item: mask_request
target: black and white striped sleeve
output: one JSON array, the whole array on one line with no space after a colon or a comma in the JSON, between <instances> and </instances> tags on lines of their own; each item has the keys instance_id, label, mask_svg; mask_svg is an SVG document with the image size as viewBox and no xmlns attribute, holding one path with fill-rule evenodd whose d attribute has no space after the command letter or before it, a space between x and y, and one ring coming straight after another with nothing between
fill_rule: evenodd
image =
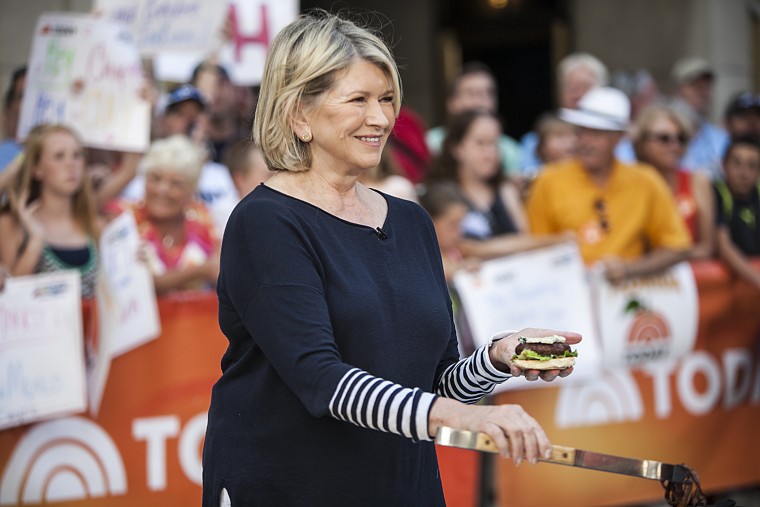
<instances>
[{"instance_id":1,"label":"black and white striped sleeve","mask_svg":"<svg viewBox=\"0 0 760 507\"><path fill-rule=\"evenodd\" d=\"M358 368L352 368L340 380L329 404L330 413L337 419L353 423L359 426L402 435L415 440L432 440L428 433L428 421L430 408L437 396L416 388L407 388L386 380L373 376Z\"/></svg>"},{"instance_id":2,"label":"black and white striped sleeve","mask_svg":"<svg viewBox=\"0 0 760 507\"><path fill-rule=\"evenodd\" d=\"M486 344L476 350L471 356L449 366L441 375L435 391L438 395L454 399L468 404L475 403L494 390L495 386L511 377L509 373L502 372L494 367L490 360L488 352L490 344Z\"/></svg>"}]
</instances>

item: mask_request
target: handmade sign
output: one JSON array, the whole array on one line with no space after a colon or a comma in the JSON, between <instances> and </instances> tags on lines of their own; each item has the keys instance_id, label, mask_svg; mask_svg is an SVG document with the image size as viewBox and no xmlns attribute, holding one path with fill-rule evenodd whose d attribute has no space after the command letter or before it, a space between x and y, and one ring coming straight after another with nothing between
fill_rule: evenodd
<instances>
[{"instance_id":1,"label":"handmade sign","mask_svg":"<svg viewBox=\"0 0 760 507\"><path fill-rule=\"evenodd\" d=\"M202 61L211 57L225 68L234 84L244 86L256 85L260 83L265 60L272 40L277 33L299 15L299 0L228 0L228 33L229 39L220 46L211 45L203 50L194 52L182 51L162 51L156 54L154 60L154 75L159 81L189 82L193 69Z\"/></svg>"},{"instance_id":2,"label":"handmade sign","mask_svg":"<svg viewBox=\"0 0 760 507\"><path fill-rule=\"evenodd\" d=\"M29 69L19 122L18 137L23 141L34 126L45 123L59 123L74 128L87 146L125 151L144 151L149 144L150 121L150 104L142 98L143 70L137 49L127 28L115 22L77 14L43 13L37 22L29 61Z\"/></svg>"},{"instance_id":3,"label":"handmade sign","mask_svg":"<svg viewBox=\"0 0 760 507\"><path fill-rule=\"evenodd\" d=\"M576 244L570 242L484 262L477 272L457 272L454 283L468 321L475 346L482 346L495 333L505 330L518 330L529 327L573 331L583 334L583 340L578 347L579 356L575 373L570 377L575 381L592 376L598 371L601 352L596 336L591 304L591 298L584 265ZM498 390L524 387L541 387L542 383L529 382L520 377L504 383Z\"/></svg>"},{"instance_id":4,"label":"handmade sign","mask_svg":"<svg viewBox=\"0 0 760 507\"><path fill-rule=\"evenodd\" d=\"M219 43L223 23L228 10L226 3L215 0L97 0L96 7L105 18L120 22L127 26L133 35L141 54L151 55L163 50L207 50Z\"/></svg>"},{"instance_id":5,"label":"handmade sign","mask_svg":"<svg viewBox=\"0 0 760 507\"><path fill-rule=\"evenodd\" d=\"M85 384L85 367L82 331L80 276L77 271L62 271L54 273L8 278L5 289L0 294L0 391L0 429L21 425L58 415L81 412L86 409Z\"/></svg>"},{"instance_id":6,"label":"handmade sign","mask_svg":"<svg viewBox=\"0 0 760 507\"><path fill-rule=\"evenodd\" d=\"M133 213L127 211L116 217L103 231L100 241L101 266L102 276L105 282L99 296L100 336L108 335L113 358L160 336L161 328L152 276L146 264L138 258L140 239Z\"/></svg>"}]
</instances>

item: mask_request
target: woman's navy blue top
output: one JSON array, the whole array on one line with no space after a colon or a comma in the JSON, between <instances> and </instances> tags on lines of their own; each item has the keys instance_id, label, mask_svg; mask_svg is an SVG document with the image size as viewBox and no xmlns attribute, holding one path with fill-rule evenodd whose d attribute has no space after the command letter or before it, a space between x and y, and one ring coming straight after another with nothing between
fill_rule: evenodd
<instances>
[{"instance_id":1,"label":"woman's navy blue top","mask_svg":"<svg viewBox=\"0 0 760 507\"><path fill-rule=\"evenodd\" d=\"M223 374L213 388L203 459L204 507L218 506L222 487L228 491L233 507L261 505L358 506L444 505L434 446L427 435L410 434L411 438L362 427L372 425L347 404L345 419L358 420L360 425L336 419L331 402L341 382L354 368L419 392L433 393L444 369L457 362L458 352L448 293L433 225L425 211L414 203L382 194L389 206L382 234L372 228L343 220L307 203L262 185L242 200L230 217L223 239L218 287L220 327L230 342L221 364ZM410 395L406 410L414 411L421 398Z\"/></svg>"}]
</instances>

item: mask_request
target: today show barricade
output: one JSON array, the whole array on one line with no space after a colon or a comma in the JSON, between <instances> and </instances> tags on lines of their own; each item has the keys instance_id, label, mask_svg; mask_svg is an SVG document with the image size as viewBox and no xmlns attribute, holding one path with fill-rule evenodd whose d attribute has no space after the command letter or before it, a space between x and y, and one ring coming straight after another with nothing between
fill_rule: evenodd
<instances>
[{"instance_id":1,"label":"today show barricade","mask_svg":"<svg viewBox=\"0 0 760 507\"><path fill-rule=\"evenodd\" d=\"M0 431L0 505L124 506L200 505L201 453L211 387L220 374L219 364L227 342L218 327L216 298L214 293L184 293L159 300L162 331L160 337L113 360L99 414L64 417ZM610 454L690 465L699 475L703 490L710 492L760 484L760 469L753 459L760 454L760 443L755 430L760 419L760 294L746 283L732 277L720 263L710 261L692 264L698 289L699 315L697 339L693 352L668 369L638 369L604 372L596 382L563 389L561 382L544 388L501 392L491 397L492 404L519 403L542 424L553 443ZM565 506L622 505L663 500L663 486L653 481L547 464L514 466L511 461L495 459L492 478L498 505L561 505ZM447 503L451 506L477 506L481 480L480 455L471 451L439 447L439 460Z\"/></svg>"}]
</instances>

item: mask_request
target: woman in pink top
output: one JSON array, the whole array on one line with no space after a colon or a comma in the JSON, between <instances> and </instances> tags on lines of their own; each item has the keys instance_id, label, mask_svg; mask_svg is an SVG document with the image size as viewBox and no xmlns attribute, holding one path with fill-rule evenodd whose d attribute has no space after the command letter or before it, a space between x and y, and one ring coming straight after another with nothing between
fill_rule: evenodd
<instances>
[{"instance_id":1,"label":"woman in pink top","mask_svg":"<svg viewBox=\"0 0 760 507\"><path fill-rule=\"evenodd\" d=\"M218 275L220 243L214 231L214 224L204 205L194 198L203 158L193 143L186 136L176 135L153 143L143 159L142 168L145 175L145 199L133 208L140 235L145 243L144 255L153 275L156 290L159 294L179 290L213 288Z\"/></svg>"},{"instance_id":2,"label":"woman in pink top","mask_svg":"<svg viewBox=\"0 0 760 507\"><path fill-rule=\"evenodd\" d=\"M647 107L640 113L635 123L632 136L634 149L638 160L651 165L661 174L669 186L675 198L678 210L691 234L694 245L691 252L691 259L708 258L713 255L715 238L714 209L714 201L709 178L703 173L689 172L680 167L679 162L686 150L691 131L688 121L670 106L657 104Z\"/></svg>"}]
</instances>

